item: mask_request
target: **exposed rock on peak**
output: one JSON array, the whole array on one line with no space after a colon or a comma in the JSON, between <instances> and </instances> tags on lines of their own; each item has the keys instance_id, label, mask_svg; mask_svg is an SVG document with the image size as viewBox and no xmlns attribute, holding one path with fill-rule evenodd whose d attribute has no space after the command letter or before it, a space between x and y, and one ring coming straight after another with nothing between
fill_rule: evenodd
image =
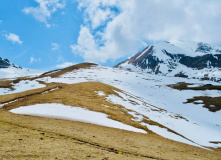
<instances>
[{"instance_id":1,"label":"exposed rock on peak","mask_svg":"<svg viewBox=\"0 0 221 160\"><path fill-rule=\"evenodd\" d=\"M23 68L12 63L7 59L2 59L0 56L0 68L7 68L11 67L18 68L22 69Z\"/></svg>"},{"instance_id":2,"label":"exposed rock on peak","mask_svg":"<svg viewBox=\"0 0 221 160\"><path fill-rule=\"evenodd\" d=\"M148 46L143 50L139 52L133 56L129 59L117 65L116 67L126 69L128 70L141 71L149 73L162 75L167 76L176 76L194 78L215 80L216 81L220 81L221 79L220 71L221 67L221 48L205 43L201 42L197 43L195 42L181 41L171 41L169 42L162 42Z\"/></svg>"}]
</instances>

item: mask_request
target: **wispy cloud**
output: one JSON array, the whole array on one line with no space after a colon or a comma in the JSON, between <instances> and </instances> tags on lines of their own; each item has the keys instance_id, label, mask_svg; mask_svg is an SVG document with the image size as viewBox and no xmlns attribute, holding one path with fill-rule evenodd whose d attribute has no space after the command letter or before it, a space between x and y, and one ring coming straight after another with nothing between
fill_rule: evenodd
<instances>
[{"instance_id":1,"label":"wispy cloud","mask_svg":"<svg viewBox=\"0 0 221 160\"><path fill-rule=\"evenodd\" d=\"M31 64L35 62L41 62L41 59L39 58L30 57L30 62Z\"/></svg>"},{"instance_id":2,"label":"wispy cloud","mask_svg":"<svg viewBox=\"0 0 221 160\"><path fill-rule=\"evenodd\" d=\"M8 33L10 34L5 34L6 39L12 42L12 43L16 43L20 44L24 43L21 41L19 36L13 33Z\"/></svg>"},{"instance_id":3,"label":"wispy cloud","mask_svg":"<svg viewBox=\"0 0 221 160\"><path fill-rule=\"evenodd\" d=\"M2 21L4 20L0 20L0 23L4 22Z\"/></svg>"},{"instance_id":4,"label":"wispy cloud","mask_svg":"<svg viewBox=\"0 0 221 160\"><path fill-rule=\"evenodd\" d=\"M29 14L31 15L37 20L41 22L45 23L46 27L51 27L51 24L48 23L48 21L51 17L52 14L58 10L56 9L60 9L65 7L65 0L34 0L40 5L36 7L27 7L22 10L25 14Z\"/></svg>"},{"instance_id":5,"label":"wispy cloud","mask_svg":"<svg viewBox=\"0 0 221 160\"><path fill-rule=\"evenodd\" d=\"M75 64L77 63L67 62L63 62L65 63L59 64L55 67L58 68L65 68Z\"/></svg>"},{"instance_id":6,"label":"wispy cloud","mask_svg":"<svg viewBox=\"0 0 221 160\"><path fill-rule=\"evenodd\" d=\"M55 50L59 51L61 45L60 45L56 43L51 43L51 50L53 51L57 51Z\"/></svg>"},{"instance_id":7,"label":"wispy cloud","mask_svg":"<svg viewBox=\"0 0 221 160\"><path fill-rule=\"evenodd\" d=\"M64 57L62 55L58 57L57 62L64 62Z\"/></svg>"}]
</instances>

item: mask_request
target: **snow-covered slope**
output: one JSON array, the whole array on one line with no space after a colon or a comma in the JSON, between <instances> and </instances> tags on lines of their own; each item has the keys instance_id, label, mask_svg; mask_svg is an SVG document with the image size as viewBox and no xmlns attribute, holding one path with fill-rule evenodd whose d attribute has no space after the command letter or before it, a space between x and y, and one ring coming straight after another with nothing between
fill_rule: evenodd
<instances>
[{"instance_id":1,"label":"snow-covered slope","mask_svg":"<svg viewBox=\"0 0 221 160\"><path fill-rule=\"evenodd\" d=\"M198 101L193 103L185 103L189 99L196 97L205 96L213 98L214 97L221 97L221 92L218 90L182 90L182 91L169 87L170 84L176 84L180 82L190 83L196 86L206 85L207 81L202 81L195 79L189 79L177 77L170 77L127 71L116 68L112 68L99 66L95 66L89 69L77 69L63 74L56 78L47 77L36 79L50 83L55 82L71 84L75 83L93 81L100 82L114 86L122 90L122 92L114 91L120 96L112 95L106 96L106 100L115 104L119 104L130 110L129 114L133 115L135 118L134 120L139 122L144 126L156 133L170 139L198 146L221 147L221 111L211 112L205 107L202 101ZM159 126L146 123L150 120L156 122L161 125L167 127L165 128L163 128ZM215 82L211 82L212 85L220 85L220 83ZM166 129L169 128L172 132Z\"/></svg>"},{"instance_id":2,"label":"snow-covered slope","mask_svg":"<svg viewBox=\"0 0 221 160\"><path fill-rule=\"evenodd\" d=\"M1 88L0 86L0 95L3 95L16 93L23 92L29 90L37 89L38 88L42 88L46 86L44 84L40 84L38 81L32 80L22 80L20 81L19 82L14 84L15 83L11 83L12 85L12 87L10 88Z\"/></svg>"},{"instance_id":3,"label":"snow-covered slope","mask_svg":"<svg viewBox=\"0 0 221 160\"><path fill-rule=\"evenodd\" d=\"M22 114L29 115L45 117L50 118L63 119L67 120L78 121L95 124L109 127L132 131L137 132L146 133L148 133L143 130L121 123L120 122L109 119L105 114L88 110L78 107L67 106L60 104L36 104L38 105L29 106L25 106L11 110L12 113Z\"/></svg>"},{"instance_id":4,"label":"snow-covered slope","mask_svg":"<svg viewBox=\"0 0 221 160\"><path fill-rule=\"evenodd\" d=\"M10 78L21 77L33 75L38 75L42 73L43 73L43 71L31 69L23 68L10 62L8 59L2 59L0 56L0 79L5 78Z\"/></svg>"},{"instance_id":5,"label":"snow-covered slope","mask_svg":"<svg viewBox=\"0 0 221 160\"><path fill-rule=\"evenodd\" d=\"M184 41L178 41L174 40L169 42L162 42L155 44L149 46L140 52L139 52L129 59L117 65L116 67L136 71L141 71L149 73L169 76L184 77L202 79L208 79L216 81L221 81L221 75L220 71L221 67L221 48L206 43L198 42L200 43Z\"/></svg>"},{"instance_id":6,"label":"snow-covered slope","mask_svg":"<svg viewBox=\"0 0 221 160\"><path fill-rule=\"evenodd\" d=\"M18 77L31 76L39 75L44 72L40 70L29 69L25 68L18 68L10 67L8 68L1 68L0 71L0 79L5 78L14 78Z\"/></svg>"}]
</instances>

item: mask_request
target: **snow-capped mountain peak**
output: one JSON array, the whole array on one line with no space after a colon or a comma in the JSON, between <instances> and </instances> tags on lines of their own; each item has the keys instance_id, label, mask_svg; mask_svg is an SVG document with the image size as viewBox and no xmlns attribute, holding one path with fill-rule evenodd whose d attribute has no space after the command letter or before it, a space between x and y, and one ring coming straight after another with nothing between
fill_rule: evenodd
<instances>
[{"instance_id":1,"label":"snow-capped mountain peak","mask_svg":"<svg viewBox=\"0 0 221 160\"><path fill-rule=\"evenodd\" d=\"M173 40L169 41L169 43L186 51L185 54L188 55L189 53L193 53L195 54L191 55L188 56L193 56L200 55L198 56L205 54L221 54L221 47L216 47L218 46L211 45L207 43L200 42L196 43L198 42L186 41L176 40Z\"/></svg>"},{"instance_id":2,"label":"snow-capped mountain peak","mask_svg":"<svg viewBox=\"0 0 221 160\"><path fill-rule=\"evenodd\" d=\"M173 40L173 41L166 42L166 41L154 44L147 47L133 56L129 59L117 65L116 67L130 70L147 72L148 73L163 75L168 76L174 76L194 78L203 79L208 79L218 81L221 79L220 69L221 67L221 48L211 45L207 43L200 42L178 41Z\"/></svg>"}]
</instances>

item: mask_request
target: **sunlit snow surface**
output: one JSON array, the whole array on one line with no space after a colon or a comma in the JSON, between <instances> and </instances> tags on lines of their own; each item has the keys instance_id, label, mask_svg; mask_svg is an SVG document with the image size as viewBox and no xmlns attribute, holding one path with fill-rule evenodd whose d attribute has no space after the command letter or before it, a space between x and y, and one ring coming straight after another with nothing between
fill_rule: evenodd
<instances>
[{"instance_id":1,"label":"sunlit snow surface","mask_svg":"<svg viewBox=\"0 0 221 160\"><path fill-rule=\"evenodd\" d=\"M115 128L132 131L134 132L147 133L147 132L141 129L138 129L134 127L130 126L114 120L109 119L106 114L101 113L88 110L79 107L75 107L67 106L60 104L53 103L49 104L40 104L29 106L22 106L18 108L10 110L12 113L29 115L49 118L53 118L60 119L77 121L95 124L110 127Z\"/></svg>"},{"instance_id":2,"label":"sunlit snow surface","mask_svg":"<svg viewBox=\"0 0 221 160\"><path fill-rule=\"evenodd\" d=\"M142 73L133 72L117 69L106 67L99 66L89 69L80 69L69 72L57 78L47 77L40 79L47 82L58 82L71 84L80 82L95 81L105 83L116 87L124 91L128 94L123 93L119 93L126 101L119 97L114 97L114 95L107 97L109 101L120 104L135 111L141 115L149 117L150 119L159 123L169 128L182 135L188 139L202 146L221 147L221 144L215 144L209 142L211 141L221 141L221 112L209 112L207 108L202 108L203 104L191 104L193 103L184 104L189 98L193 98L195 96L206 96L214 97L221 96L221 92L213 90L197 91L187 90L179 91L166 86L169 84L174 84L181 82L200 84L209 84L220 85L220 83L205 81L201 81L194 79L189 79L174 77L170 77L160 76ZM137 105L132 104L127 100L132 98L128 95L129 93L133 97L138 97L133 99L139 104ZM159 131L157 134L164 135L164 131L162 132ZM176 118L181 116L185 119ZM144 102L150 105L144 105L143 102ZM155 107L159 107L158 111Z\"/></svg>"},{"instance_id":3,"label":"sunlit snow surface","mask_svg":"<svg viewBox=\"0 0 221 160\"><path fill-rule=\"evenodd\" d=\"M0 79L2 79L2 81L8 80L12 80L17 78L15 77L23 77L27 76L31 77L39 75L43 73L44 71L30 69L24 68L20 69L22 68L8 67L10 68L1 68L0 71ZM15 93L17 93L29 90L45 87L45 85L41 84L38 82L34 80L23 80L18 83L14 84L12 84L12 89L8 88L0 88L0 95L10 94Z\"/></svg>"},{"instance_id":4,"label":"sunlit snow surface","mask_svg":"<svg viewBox=\"0 0 221 160\"><path fill-rule=\"evenodd\" d=\"M8 88L0 88L0 95L3 95L16 93L23 92L29 90L40 88L42 88L46 86L47 85L41 84L37 81L33 80L32 81L30 80L23 80L18 83L14 84L13 89L14 90L12 90Z\"/></svg>"},{"instance_id":5,"label":"sunlit snow surface","mask_svg":"<svg viewBox=\"0 0 221 160\"><path fill-rule=\"evenodd\" d=\"M44 71L37 70L24 68L20 69L21 68L8 67L10 68L1 68L0 71L0 79L5 78L13 78L17 77L32 76L39 75L43 73Z\"/></svg>"}]
</instances>

